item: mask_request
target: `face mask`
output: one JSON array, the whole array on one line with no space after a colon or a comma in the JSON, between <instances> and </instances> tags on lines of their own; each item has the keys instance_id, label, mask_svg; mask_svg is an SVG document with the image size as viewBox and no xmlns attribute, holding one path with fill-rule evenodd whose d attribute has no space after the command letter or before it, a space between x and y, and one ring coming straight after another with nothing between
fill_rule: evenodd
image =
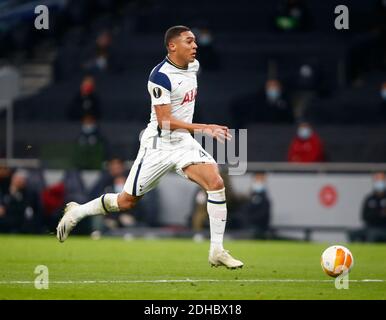
<instances>
[{"instance_id":1,"label":"face mask","mask_svg":"<svg viewBox=\"0 0 386 320\"><path fill-rule=\"evenodd\" d=\"M124 184L115 184L114 187L114 191L115 193L119 193L123 190Z\"/></svg>"},{"instance_id":2,"label":"face mask","mask_svg":"<svg viewBox=\"0 0 386 320\"><path fill-rule=\"evenodd\" d=\"M265 188L264 184L257 182L255 182L252 186L252 191L258 193L260 193L264 191L265 189Z\"/></svg>"},{"instance_id":3,"label":"face mask","mask_svg":"<svg viewBox=\"0 0 386 320\"><path fill-rule=\"evenodd\" d=\"M204 45L209 45L212 41L212 39L210 35L208 34L203 34L199 39L200 44L206 46Z\"/></svg>"},{"instance_id":4,"label":"face mask","mask_svg":"<svg viewBox=\"0 0 386 320\"><path fill-rule=\"evenodd\" d=\"M374 190L377 192L384 192L386 188L386 182L383 180L378 180L374 182Z\"/></svg>"},{"instance_id":5,"label":"face mask","mask_svg":"<svg viewBox=\"0 0 386 320\"><path fill-rule=\"evenodd\" d=\"M303 65L300 69L300 75L305 78L308 78L312 76L313 72L312 68L311 67L307 65Z\"/></svg>"},{"instance_id":6,"label":"face mask","mask_svg":"<svg viewBox=\"0 0 386 320\"><path fill-rule=\"evenodd\" d=\"M382 89L381 92L381 96L383 100L386 100L386 89Z\"/></svg>"},{"instance_id":7,"label":"face mask","mask_svg":"<svg viewBox=\"0 0 386 320\"><path fill-rule=\"evenodd\" d=\"M267 89L266 93L268 98L268 99L272 100L276 100L280 97L281 93L281 91L277 89Z\"/></svg>"},{"instance_id":8,"label":"face mask","mask_svg":"<svg viewBox=\"0 0 386 320\"><path fill-rule=\"evenodd\" d=\"M298 135L301 139L305 140L309 138L310 138L311 134L312 134L312 130L310 128L306 127L302 127L298 129Z\"/></svg>"},{"instance_id":9,"label":"face mask","mask_svg":"<svg viewBox=\"0 0 386 320\"><path fill-rule=\"evenodd\" d=\"M93 124L84 124L86 125L82 125L82 130L85 134L89 134L94 132L96 128L97 127Z\"/></svg>"},{"instance_id":10,"label":"face mask","mask_svg":"<svg viewBox=\"0 0 386 320\"><path fill-rule=\"evenodd\" d=\"M101 56L102 57L98 57L96 60L96 64L99 69L105 69L107 66L107 61L105 57Z\"/></svg>"}]
</instances>

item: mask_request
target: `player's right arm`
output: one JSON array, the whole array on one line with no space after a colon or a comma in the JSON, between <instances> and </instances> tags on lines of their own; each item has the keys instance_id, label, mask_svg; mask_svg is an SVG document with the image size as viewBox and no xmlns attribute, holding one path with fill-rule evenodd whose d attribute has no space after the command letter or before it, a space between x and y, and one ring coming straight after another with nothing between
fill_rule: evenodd
<instances>
[{"instance_id":1,"label":"player's right arm","mask_svg":"<svg viewBox=\"0 0 386 320\"><path fill-rule=\"evenodd\" d=\"M158 105L153 105L156 113L158 125L161 129L176 130L180 129L189 131L191 133L201 133L206 134L216 139L222 143L224 143L225 139L230 140L232 137L229 131L228 127L212 124L190 123L179 120L172 116L171 111L171 104L162 104Z\"/></svg>"}]
</instances>

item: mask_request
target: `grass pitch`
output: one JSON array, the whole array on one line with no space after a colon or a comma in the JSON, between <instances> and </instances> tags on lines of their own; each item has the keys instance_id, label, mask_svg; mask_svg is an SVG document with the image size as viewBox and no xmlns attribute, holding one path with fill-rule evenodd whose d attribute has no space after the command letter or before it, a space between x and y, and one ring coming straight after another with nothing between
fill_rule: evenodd
<instances>
[{"instance_id":1,"label":"grass pitch","mask_svg":"<svg viewBox=\"0 0 386 320\"><path fill-rule=\"evenodd\" d=\"M336 290L334 280L323 273L320 266L320 254L329 244L276 241L226 241L225 245L235 257L242 260L246 264L242 270L228 270L224 268L211 268L207 261L209 242L196 243L190 240L173 239L167 240L134 240L128 241L118 238L107 238L95 241L89 238L72 236L64 243L59 243L54 236L40 236L0 235L0 299L144 299L148 300L211 299L220 300L234 299L244 300L265 299L386 299L386 245L376 244L347 244L354 256L354 268L350 274L349 289ZM36 265L46 265L49 271L49 290L36 289L33 282L37 276L34 272Z\"/></svg>"}]
</instances>

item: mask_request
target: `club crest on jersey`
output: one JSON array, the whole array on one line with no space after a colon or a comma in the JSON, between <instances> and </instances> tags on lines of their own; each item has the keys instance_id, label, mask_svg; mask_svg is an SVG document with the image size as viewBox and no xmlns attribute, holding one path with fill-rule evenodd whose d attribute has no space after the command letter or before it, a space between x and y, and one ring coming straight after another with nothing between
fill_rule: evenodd
<instances>
[{"instance_id":1,"label":"club crest on jersey","mask_svg":"<svg viewBox=\"0 0 386 320\"><path fill-rule=\"evenodd\" d=\"M162 92L161 88L157 87L156 86L153 90L153 96L158 99L159 98L161 97L162 93Z\"/></svg>"},{"instance_id":2,"label":"club crest on jersey","mask_svg":"<svg viewBox=\"0 0 386 320\"><path fill-rule=\"evenodd\" d=\"M197 95L197 88L195 88L191 90L186 93L182 102L181 105L194 101Z\"/></svg>"}]
</instances>

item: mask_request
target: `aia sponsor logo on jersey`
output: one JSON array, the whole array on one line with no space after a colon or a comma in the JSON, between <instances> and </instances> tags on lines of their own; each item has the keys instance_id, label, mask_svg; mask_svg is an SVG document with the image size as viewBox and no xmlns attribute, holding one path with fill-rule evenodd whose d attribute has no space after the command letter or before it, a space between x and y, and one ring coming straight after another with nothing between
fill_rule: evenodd
<instances>
[{"instance_id":1,"label":"aia sponsor logo on jersey","mask_svg":"<svg viewBox=\"0 0 386 320\"><path fill-rule=\"evenodd\" d=\"M191 90L186 93L182 102L181 105L185 105L183 104L188 103L194 101L197 95L197 88L195 88Z\"/></svg>"}]
</instances>

